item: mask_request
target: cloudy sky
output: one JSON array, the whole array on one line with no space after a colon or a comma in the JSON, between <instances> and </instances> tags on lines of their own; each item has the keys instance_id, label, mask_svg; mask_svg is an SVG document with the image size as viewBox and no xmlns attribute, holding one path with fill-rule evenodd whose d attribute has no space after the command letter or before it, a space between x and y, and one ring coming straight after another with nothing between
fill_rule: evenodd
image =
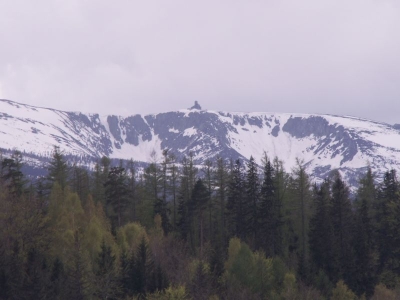
<instances>
[{"instance_id":1,"label":"cloudy sky","mask_svg":"<svg viewBox=\"0 0 400 300\"><path fill-rule=\"evenodd\" d=\"M207 110L325 113L357 116L390 123L400 123L400 0L170 0L35 0L0 0L0 97L28 104L76 111L123 114L160 112L190 107L196 99Z\"/></svg>"}]
</instances>

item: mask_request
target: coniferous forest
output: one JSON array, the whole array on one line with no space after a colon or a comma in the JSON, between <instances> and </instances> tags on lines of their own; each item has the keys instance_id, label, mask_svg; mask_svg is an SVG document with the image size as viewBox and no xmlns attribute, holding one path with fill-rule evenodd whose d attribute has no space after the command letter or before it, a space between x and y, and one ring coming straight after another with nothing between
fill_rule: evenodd
<instances>
[{"instance_id":1,"label":"coniferous forest","mask_svg":"<svg viewBox=\"0 0 400 300\"><path fill-rule=\"evenodd\" d=\"M338 171L334 172L319 185L311 181L301 160L293 170L285 170L284 163L277 158L265 157L261 166L257 165L252 157L247 161L231 161L221 158L196 166L192 155L178 160L166 150L143 170L136 167L134 161L124 162L114 166L107 157L100 159L92 172L77 165L70 165L61 151L55 147L46 177L30 180L22 173L22 155L16 151L9 157L1 157L0 180L0 299L320 299L400 299L400 186L394 170L386 172L383 178L375 178L370 168L359 180L358 189L352 193Z\"/></svg>"}]
</instances>

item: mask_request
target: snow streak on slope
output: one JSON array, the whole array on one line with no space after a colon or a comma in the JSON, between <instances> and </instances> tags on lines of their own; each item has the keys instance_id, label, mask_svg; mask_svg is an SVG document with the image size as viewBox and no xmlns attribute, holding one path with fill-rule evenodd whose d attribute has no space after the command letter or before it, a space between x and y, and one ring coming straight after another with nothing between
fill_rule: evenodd
<instances>
[{"instance_id":1,"label":"snow streak on slope","mask_svg":"<svg viewBox=\"0 0 400 300\"><path fill-rule=\"evenodd\" d=\"M192 154L197 164L216 157L249 159L251 154L260 164L265 152L271 159L276 156L285 162L285 166L288 171L295 167L297 158L302 160L311 174L317 179L323 179L332 169L339 169L346 178L355 182L360 172L369 164L378 175L391 168L400 169L400 131L390 125L353 117L346 116L276 113L258 113L222 112L198 110L183 110L142 116L134 115L125 117L109 115L85 114L30 106L6 100L0 100L0 149L15 149L43 156L49 156L55 144L67 154L97 158L105 155L111 158L130 159L145 162L153 161L162 157L162 150L166 149L175 154L178 160Z\"/></svg>"}]
</instances>

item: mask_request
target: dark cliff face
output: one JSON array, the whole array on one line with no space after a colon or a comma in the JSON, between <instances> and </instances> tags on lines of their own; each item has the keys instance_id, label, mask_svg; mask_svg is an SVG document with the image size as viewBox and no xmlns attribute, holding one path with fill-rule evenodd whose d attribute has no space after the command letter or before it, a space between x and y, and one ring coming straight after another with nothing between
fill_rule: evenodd
<instances>
[{"instance_id":1,"label":"dark cliff face","mask_svg":"<svg viewBox=\"0 0 400 300\"><path fill-rule=\"evenodd\" d=\"M201 111L194 111L189 113L175 112L162 113L145 117L147 122L154 130L154 134L160 138L162 148L172 150L178 158L182 158L184 155L187 156L192 152L196 157L204 153L204 160L228 152L228 127L219 119L218 115ZM185 133L186 130L193 131L193 134Z\"/></svg>"},{"instance_id":2,"label":"dark cliff face","mask_svg":"<svg viewBox=\"0 0 400 300\"><path fill-rule=\"evenodd\" d=\"M307 137L313 134L313 135L317 137L328 136L333 132L335 132L335 127L327 122L324 118L317 116L314 116L306 118L297 117L293 117L289 118L282 128L283 131L288 133L297 138L302 138Z\"/></svg>"},{"instance_id":3,"label":"dark cliff face","mask_svg":"<svg viewBox=\"0 0 400 300\"><path fill-rule=\"evenodd\" d=\"M233 149L229 134L234 133L240 135L237 129L245 131L267 128L273 137L278 137L281 132L287 133L295 139L314 138L316 142L311 149L316 157L321 156L328 149L332 159L338 155L342 157L341 164L352 160L358 151L367 151L371 144L362 139L357 133L338 124L330 124L323 116L291 117L283 125L275 115L255 115L207 112L195 109L187 111L161 113L147 116L135 115L124 118L110 114L106 119L108 130L103 125L98 114L87 115L79 113L72 113L53 111L64 118L64 125L81 138L81 140L71 136L63 128L59 129L60 135L54 138L61 143L73 143L84 149L92 155L98 157L111 155L115 149L120 149L125 143L135 146L139 146L141 142L152 141L156 136L161 142L161 148L170 150L179 159L192 153L197 158L196 162L200 163L218 156L247 159ZM3 112L1 118L13 118ZM37 134L41 132L35 129L33 133Z\"/></svg>"},{"instance_id":4,"label":"dark cliff face","mask_svg":"<svg viewBox=\"0 0 400 300\"><path fill-rule=\"evenodd\" d=\"M320 155L324 150L328 149L332 151L332 159L338 155L342 155L343 157L341 164L352 160L359 150L365 151L373 146L373 144L363 139L359 134L359 133L353 130L337 124L329 124L327 120L319 116L311 116L307 118L295 117L291 117L282 128L283 131L288 133L295 138L303 138L313 136L318 140L317 146L313 149L316 156Z\"/></svg>"},{"instance_id":5,"label":"dark cliff face","mask_svg":"<svg viewBox=\"0 0 400 300\"><path fill-rule=\"evenodd\" d=\"M121 122L121 127L125 129L126 135L126 137L125 142L126 142L135 146L139 146L139 138L141 137L143 141L151 141L152 139L152 134L151 129L147 123L146 125L146 123L140 115L136 115L134 116L128 117Z\"/></svg>"},{"instance_id":6,"label":"dark cliff face","mask_svg":"<svg viewBox=\"0 0 400 300\"><path fill-rule=\"evenodd\" d=\"M111 115L107 117L107 120L109 128L110 131L115 140L114 145L117 149L120 149L123 142L121 135L120 125L119 123L119 119L117 116Z\"/></svg>"},{"instance_id":7,"label":"dark cliff face","mask_svg":"<svg viewBox=\"0 0 400 300\"><path fill-rule=\"evenodd\" d=\"M97 114L87 114L32 107L10 101L0 100L0 135L4 135L9 139L0 146L10 152L13 147L13 137L16 133L20 140L27 140L26 146L47 144L47 149L54 143L66 149L66 154L96 160L100 157L107 156L119 159L118 155L130 156L129 149L144 151L133 147L168 149L170 153L174 153L178 161L193 153L196 164L202 164L208 159L212 160L219 156L226 159L240 159L247 160L254 151L259 153L265 149L284 160L277 151L288 152L288 160L293 158L289 153L305 153L307 158L306 165L317 178L324 178L335 168L339 168L356 182L359 174L364 168L363 162L356 164L364 158L377 165L400 166L399 160L396 156L400 151L400 147L386 146L388 137L384 133L390 131L390 138L400 136L400 124L389 125L354 118L355 122L363 123L360 128L352 126L353 118L317 115L297 115L277 114L213 112L196 109L162 113L144 116L136 115L125 117L112 115L101 117ZM31 146L30 155L43 155ZM386 144L379 145L381 133ZM50 122L41 118L50 114ZM371 133L377 137L368 139ZM291 148L292 144L302 149Z\"/></svg>"}]
</instances>

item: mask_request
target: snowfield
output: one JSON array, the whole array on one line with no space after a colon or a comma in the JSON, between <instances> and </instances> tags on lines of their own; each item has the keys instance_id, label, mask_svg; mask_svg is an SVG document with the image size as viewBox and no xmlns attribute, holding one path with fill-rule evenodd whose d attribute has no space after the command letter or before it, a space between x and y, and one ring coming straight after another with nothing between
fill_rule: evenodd
<instances>
[{"instance_id":1,"label":"snowfield","mask_svg":"<svg viewBox=\"0 0 400 300\"><path fill-rule=\"evenodd\" d=\"M119 159L131 159L142 162L149 162L161 159L163 149L167 149L175 154L179 159L192 153L197 164L216 157L249 159L252 155L260 165L265 152L271 159L276 156L284 162L287 172L295 167L297 159L303 160L310 174L318 181L325 177L332 169L339 169L346 179L355 182L361 172L365 171L366 166L370 165L375 173L380 176L388 169L400 169L400 131L387 124L349 116L342 116L307 114L258 112L253 113L208 111L202 110L182 110L143 116L139 115L127 116L100 116L96 114L84 114L77 112L67 112L46 108L35 107L6 100L0 100L0 148L9 151L16 149L26 153L46 157L50 155L55 145L67 154L97 158L104 156ZM33 160L27 159L28 164Z\"/></svg>"}]
</instances>

